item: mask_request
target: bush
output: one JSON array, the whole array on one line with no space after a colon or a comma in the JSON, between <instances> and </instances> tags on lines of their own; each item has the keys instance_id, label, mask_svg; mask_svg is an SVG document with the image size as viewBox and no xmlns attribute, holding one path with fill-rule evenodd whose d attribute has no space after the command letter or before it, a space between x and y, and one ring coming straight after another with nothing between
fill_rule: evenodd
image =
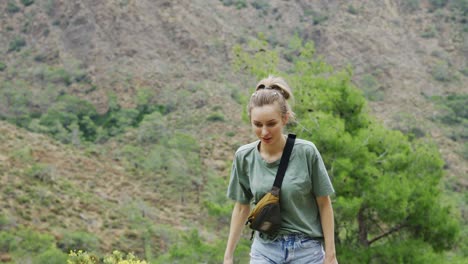
<instances>
[{"instance_id":1,"label":"bush","mask_svg":"<svg viewBox=\"0 0 468 264\"><path fill-rule=\"evenodd\" d=\"M77 232L66 232L61 240L56 244L60 249L65 252L69 252L74 250L78 250L93 251L97 250L99 245L99 239L95 235L85 232L79 231Z\"/></svg>"},{"instance_id":2,"label":"bush","mask_svg":"<svg viewBox=\"0 0 468 264\"><path fill-rule=\"evenodd\" d=\"M269 1L263 0L258 0L260 1L255 1L250 4L256 9L263 12L265 15L270 7Z\"/></svg>"},{"instance_id":3,"label":"bush","mask_svg":"<svg viewBox=\"0 0 468 264\"><path fill-rule=\"evenodd\" d=\"M356 15L360 12L357 10L357 8L350 4L347 9L347 11L351 14Z\"/></svg>"},{"instance_id":4,"label":"bush","mask_svg":"<svg viewBox=\"0 0 468 264\"><path fill-rule=\"evenodd\" d=\"M433 10L435 9L442 8L448 3L448 0L429 0L429 1L431 5Z\"/></svg>"},{"instance_id":5,"label":"bush","mask_svg":"<svg viewBox=\"0 0 468 264\"><path fill-rule=\"evenodd\" d=\"M465 76L468 77L468 66L465 67L459 71ZM1 72L1 67L0 70Z\"/></svg>"},{"instance_id":6,"label":"bush","mask_svg":"<svg viewBox=\"0 0 468 264\"><path fill-rule=\"evenodd\" d=\"M421 37L426 38L432 38L436 37L438 33L436 28L432 24L432 26L428 28L421 33Z\"/></svg>"},{"instance_id":7,"label":"bush","mask_svg":"<svg viewBox=\"0 0 468 264\"><path fill-rule=\"evenodd\" d=\"M380 84L377 79L373 76L369 74L366 74L362 77L361 82L361 86L364 92L364 95L368 100L373 101L382 101L384 98L384 94L382 90L381 89Z\"/></svg>"},{"instance_id":8,"label":"bush","mask_svg":"<svg viewBox=\"0 0 468 264\"><path fill-rule=\"evenodd\" d=\"M52 183L55 181L54 168L51 166L46 164L36 163L34 164L33 164L31 168L26 171L26 175L30 177L41 181L45 183Z\"/></svg>"},{"instance_id":9,"label":"bush","mask_svg":"<svg viewBox=\"0 0 468 264\"><path fill-rule=\"evenodd\" d=\"M7 67L7 65L3 62L0 61L0 71L4 71Z\"/></svg>"},{"instance_id":10,"label":"bush","mask_svg":"<svg viewBox=\"0 0 468 264\"><path fill-rule=\"evenodd\" d=\"M21 37L15 37L10 43L9 45L8 52L12 52L14 51L18 52L19 51L25 46L26 46L26 41Z\"/></svg>"},{"instance_id":11,"label":"bush","mask_svg":"<svg viewBox=\"0 0 468 264\"><path fill-rule=\"evenodd\" d=\"M21 1L24 6L28 6L33 4L34 2L34 0L21 0Z\"/></svg>"},{"instance_id":12,"label":"bush","mask_svg":"<svg viewBox=\"0 0 468 264\"><path fill-rule=\"evenodd\" d=\"M20 8L17 6L15 1L11 0L9 0L8 4L7 5L6 11L9 13L16 13L20 11Z\"/></svg>"},{"instance_id":13,"label":"bush","mask_svg":"<svg viewBox=\"0 0 468 264\"><path fill-rule=\"evenodd\" d=\"M146 145L148 144L152 144L156 143L165 138L167 134L166 119L158 112L154 112L145 116L139 126L137 139L139 143Z\"/></svg>"},{"instance_id":14,"label":"bush","mask_svg":"<svg viewBox=\"0 0 468 264\"><path fill-rule=\"evenodd\" d=\"M67 254L54 247L51 247L51 248L40 254L36 257L34 259L33 263L36 264L62 264L67 263L67 258L68 258Z\"/></svg>"},{"instance_id":15,"label":"bush","mask_svg":"<svg viewBox=\"0 0 468 264\"><path fill-rule=\"evenodd\" d=\"M207 121L216 122L224 122L225 120L224 115L222 113L216 112L211 114L207 117Z\"/></svg>"},{"instance_id":16,"label":"bush","mask_svg":"<svg viewBox=\"0 0 468 264\"><path fill-rule=\"evenodd\" d=\"M411 12L414 11L418 10L420 8L420 4L419 0L405 0L403 4L403 6Z\"/></svg>"},{"instance_id":17,"label":"bush","mask_svg":"<svg viewBox=\"0 0 468 264\"><path fill-rule=\"evenodd\" d=\"M113 254L105 256L103 262L105 264L146 264L147 262L143 260L140 260L131 253L126 255L118 251L114 251ZM80 251L71 251L68 257L67 264L96 264L100 263L98 258L96 256L80 250Z\"/></svg>"},{"instance_id":18,"label":"bush","mask_svg":"<svg viewBox=\"0 0 468 264\"><path fill-rule=\"evenodd\" d=\"M441 62L439 63L433 67L432 72L431 72L434 79L441 82L449 82L455 79L456 77L451 71L448 64L444 62Z\"/></svg>"}]
</instances>

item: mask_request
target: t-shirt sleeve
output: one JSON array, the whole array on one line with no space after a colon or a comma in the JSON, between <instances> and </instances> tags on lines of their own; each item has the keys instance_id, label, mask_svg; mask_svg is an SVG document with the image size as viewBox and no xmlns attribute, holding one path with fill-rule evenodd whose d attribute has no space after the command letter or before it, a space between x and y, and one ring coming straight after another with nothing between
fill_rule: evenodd
<instances>
[{"instance_id":1,"label":"t-shirt sleeve","mask_svg":"<svg viewBox=\"0 0 468 264\"><path fill-rule=\"evenodd\" d=\"M242 170L238 160L235 158L232 166L230 180L227 192L227 197L233 200L243 204L249 204L253 196L250 190L250 186L249 182L248 177Z\"/></svg>"},{"instance_id":2,"label":"t-shirt sleeve","mask_svg":"<svg viewBox=\"0 0 468 264\"><path fill-rule=\"evenodd\" d=\"M334 189L322 158L318 150L314 147L314 152L312 158L312 175L313 189L315 196L326 196L334 194Z\"/></svg>"}]
</instances>

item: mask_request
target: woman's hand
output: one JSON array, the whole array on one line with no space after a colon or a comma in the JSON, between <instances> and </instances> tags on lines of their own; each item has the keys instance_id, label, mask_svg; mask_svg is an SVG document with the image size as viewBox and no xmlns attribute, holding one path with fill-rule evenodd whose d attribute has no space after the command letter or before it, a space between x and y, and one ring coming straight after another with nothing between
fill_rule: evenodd
<instances>
[{"instance_id":1,"label":"woman's hand","mask_svg":"<svg viewBox=\"0 0 468 264\"><path fill-rule=\"evenodd\" d=\"M230 257L224 257L224 261L223 264L233 264L234 262L233 261L233 257L232 256Z\"/></svg>"},{"instance_id":2,"label":"woman's hand","mask_svg":"<svg viewBox=\"0 0 468 264\"><path fill-rule=\"evenodd\" d=\"M333 255L329 255L325 254L325 257L324 264L338 264L336 257L333 253Z\"/></svg>"}]
</instances>

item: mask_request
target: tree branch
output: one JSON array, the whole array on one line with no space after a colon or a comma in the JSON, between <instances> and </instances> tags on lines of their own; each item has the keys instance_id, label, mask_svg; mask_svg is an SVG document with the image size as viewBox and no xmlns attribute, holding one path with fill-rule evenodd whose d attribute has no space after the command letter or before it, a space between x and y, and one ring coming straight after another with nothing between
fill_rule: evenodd
<instances>
[{"instance_id":1,"label":"tree branch","mask_svg":"<svg viewBox=\"0 0 468 264\"><path fill-rule=\"evenodd\" d=\"M392 228L386 232L368 241L368 245L370 245L375 242L391 234L400 230L406 226L406 223L404 222Z\"/></svg>"}]
</instances>

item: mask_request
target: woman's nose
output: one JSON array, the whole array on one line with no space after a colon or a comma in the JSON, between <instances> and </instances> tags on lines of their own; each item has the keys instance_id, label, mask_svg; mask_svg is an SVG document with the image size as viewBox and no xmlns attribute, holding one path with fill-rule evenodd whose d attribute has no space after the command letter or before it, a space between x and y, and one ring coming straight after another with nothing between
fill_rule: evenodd
<instances>
[{"instance_id":1,"label":"woman's nose","mask_svg":"<svg viewBox=\"0 0 468 264\"><path fill-rule=\"evenodd\" d=\"M262 137L263 136L267 135L269 133L267 128L265 125L262 129L261 133L262 131L261 135L262 133Z\"/></svg>"}]
</instances>

